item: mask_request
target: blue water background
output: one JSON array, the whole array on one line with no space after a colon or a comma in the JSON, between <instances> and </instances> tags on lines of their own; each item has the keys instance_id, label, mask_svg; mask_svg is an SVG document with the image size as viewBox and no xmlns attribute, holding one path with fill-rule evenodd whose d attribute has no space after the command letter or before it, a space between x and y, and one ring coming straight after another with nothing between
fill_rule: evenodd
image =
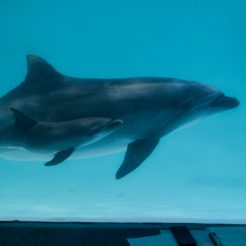
<instances>
[{"instance_id":1,"label":"blue water background","mask_svg":"<svg viewBox=\"0 0 246 246\"><path fill-rule=\"evenodd\" d=\"M0 8L0 95L4 95L24 80L26 69L25 55L36 54L46 59L64 74L79 77L120 77L153 76L174 77L206 82L220 89L228 95L235 96L242 101L239 108L216 115L196 125L165 137L151 156L140 168L122 180L117 181L114 176L125 154L123 153L76 161L68 160L61 165L50 169L43 166L42 162L23 162L0 159L0 220L11 220L88 221L215 222L230 223L246 223L246 153L246 111L245 107L246 91L246 2L242 0L186 0L158 0L126 0L122 1L104 0L59 1L1 0Z\"/></svg>"}]
</instances>

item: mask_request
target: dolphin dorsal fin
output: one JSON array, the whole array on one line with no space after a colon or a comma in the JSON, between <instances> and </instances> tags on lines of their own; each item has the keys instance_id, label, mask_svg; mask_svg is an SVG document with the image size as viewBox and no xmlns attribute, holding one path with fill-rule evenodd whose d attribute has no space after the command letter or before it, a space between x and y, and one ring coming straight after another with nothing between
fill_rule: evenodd
<instances>
[{"instance_id":1,"label":"dolphin dorsal fin","mask_svg":"<svg viewBox=\"0 0 246 246\"><path fill-rule=\"evenodd\" d=\"M38 122L30 118L18 110L12 107L10 109L14 115L15 119L15 125L17 128L25 130L26 129L30 129L36 125L37 123Z\"/></svg>"},{"instance_id":2,"label":"dolphin dorsal fin","mask_svg":"<svg viewBox=\"0 0 246 246\"><path fill-rule=\"evenodd\" d=\"M33 83L40 81L44 81L50 80L61 77L62 75L51 66L50 64L40 57L32 55L27 55L27 72L25 80L26 82L30 82L29 81Z\"/></svg>"}]
</instances>

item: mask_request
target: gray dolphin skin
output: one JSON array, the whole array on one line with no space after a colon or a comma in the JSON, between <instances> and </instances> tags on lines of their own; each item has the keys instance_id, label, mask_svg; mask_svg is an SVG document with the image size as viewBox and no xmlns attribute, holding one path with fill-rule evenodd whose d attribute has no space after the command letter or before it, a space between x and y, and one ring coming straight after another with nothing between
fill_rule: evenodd
<instances>
[{"instance_id":1,"label":"gray dolphin skin","mask_svg":"<svg viewBox=\"0 0 246 246\"><path fill-rule=\"evenodd\" d=\"M79 130L78 127L72 128L74 121L93 118L99 118L116 120L117 127L104 136L86 144L77 144L76 150L71 157L75 159L113 153L126 150L124 160L116 174L117 179L124 177L141 165L155 149L162 137L174 131L199 121L209 116L219 112L235 108L239 105L239 101L233 97L226 96L220 91L206 84L202 83L171 78L143 77L116 79L83 79L66 76L58 72L42 58L28 54L27 59L27 74L25 80L19 85L0 99L0 131L9 128L16 129L16 123L14 119L12 110L18 109L15 114L25 114L41 124L33 128L30 122L28 127L44 133L51 134L53 126L58 127L60 123L64 133L59 136L62 148L52 148L60 143L51 137L51 143L44 143L38 139L39 134L35 133L33 137L34 143L29 136L29 148L20 148L13 146L9 148L0 147L0 155L5 158L21 160L49 160L51 152L57 151L54 158L54 163L62 161L70 156L74 150L72 137L68 131ZM67 130L63 122L67 122L67 126L71 130ZM36 152L36 145L40 146Z\"/></svg>"},{"instance_id":2,"label":"gray dolphin skin","mask_svg":"<svg viewBox=\"0 0 246 246\"><path fill-rule=\"evenodd\" d=\"M45 164L47 166L55 165L60 163L66 159L78 148L99 140L111 133L123 123L121 120L113 120L105 118L88 118L73 120L62 122L37 122L16 109L10 108L15 118L15 123L12 125L0 130L0 147L8 149L19 148L38 153L44 153L55 154L53 159Z\"/></svg>"}]
</instances>

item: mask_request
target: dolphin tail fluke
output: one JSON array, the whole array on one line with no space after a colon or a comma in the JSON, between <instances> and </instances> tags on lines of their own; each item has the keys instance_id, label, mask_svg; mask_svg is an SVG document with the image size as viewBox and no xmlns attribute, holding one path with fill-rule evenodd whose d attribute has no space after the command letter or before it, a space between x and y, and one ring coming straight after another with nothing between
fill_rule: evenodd
<instances>
[{"instance_id":1,"label":"dolphin tail fluke","mask_svg":"<svg viewBox=\"0 0 246 246\"><path fill-rule=\"evenodd\" d=\"M67 149L57 152L54 157L54 158L46 163L45 162L45 166L51 166L56 165L62 162L72 155L73 151L74 153L74 147L73 149L72 147Z\"/></svg>"},{"instance_id":2,"label":"dolphin tail fluke","mask_svg":"<svg viewBox=\"0 0 246 246\"><path fill-rule=\"evenodd\" d=\"M139 166L140 166L143 161L152 153L159 142L159 138L147 138L145 139L137 140L133 142L128 145L124 160L122 164L118 170L116 174L116 179L120 179L128 174L134 170Z\"/></svg>"}]
</instances>

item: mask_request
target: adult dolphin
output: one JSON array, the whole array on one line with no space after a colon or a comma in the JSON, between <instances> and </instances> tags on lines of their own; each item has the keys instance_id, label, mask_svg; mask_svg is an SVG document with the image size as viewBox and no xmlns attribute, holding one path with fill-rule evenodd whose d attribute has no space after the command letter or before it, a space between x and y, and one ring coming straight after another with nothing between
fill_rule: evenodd
<instances>
[{"instance_id":1,"label":"adult dolphin","mask_svg":"<svg viewBox=\"0 0 246 246\"><path fill-rule=\"evenodd\" d=\"M124 124L111 134L101 140L78 149L73 157L78 158L103 154L126 150L125 158L116 174L116 178L120 179L134 170L152 153L162 137L184 126L202 119L210 115L237 107L240 103L236 98L226 96L220 91L205 84L196 82L170 78L145 77L118 79L83 79L66 76L58 72L42 58L28 54L27 59L27 74L25 80L18 86L0 99L1 112L0 117L0 129L14 123L9 107L16 108L40 122L62 122L85 118L98 117L123 120ZM38 154L20 149L3 150L0 152L3 157L15 159L41 159L48 160L50 156Z\"/></svg>"}]
</instances>

